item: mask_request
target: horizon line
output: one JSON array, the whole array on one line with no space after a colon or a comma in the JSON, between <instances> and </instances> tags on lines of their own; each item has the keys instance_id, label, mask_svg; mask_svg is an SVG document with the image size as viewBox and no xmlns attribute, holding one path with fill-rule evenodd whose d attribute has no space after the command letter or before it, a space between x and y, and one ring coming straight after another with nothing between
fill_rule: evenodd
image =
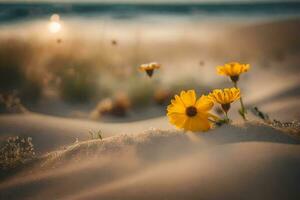
<instances>
[{"instance_id":1,"label":"horizon line","mask_svg":"<svg viewBox=\"0 0 300 200\"><path fill-rule=\"evenodd\" d=\"M110 4L176 4L188 4L192 3L199 4L254 4L275 3L300 3L300 0L228 0L230 1L224 0L189 0L185 1L181 0L157 0L153 1L145 0L137 0L139 1L133 0L85 0L87 1L81 0L0 0L0 3L89 3Z\"/></svg>"}]
</instances>

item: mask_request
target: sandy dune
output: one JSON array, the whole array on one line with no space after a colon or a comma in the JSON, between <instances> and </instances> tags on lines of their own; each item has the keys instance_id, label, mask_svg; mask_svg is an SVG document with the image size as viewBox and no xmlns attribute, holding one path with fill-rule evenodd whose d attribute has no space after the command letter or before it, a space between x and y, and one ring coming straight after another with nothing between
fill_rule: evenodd
<instances>
[{"instance_id":1,"label":"sandy dune","mask_svg":"<svg viewBox=\"0 0 300 200\"><path fill-rule=\"evenodd\" d=\"M0 115L0 128L1 138L4 139L8 136L16 135L25 136L29 136L33 138L33 142L36 148L37 152L51 151L63 145L68 145L74 143L77 139L80 141L90 139L89 131L92 131L96 132L100 130L102 131L103 137L108 137L116 134L129 133L137 133L152 128L158 127L162 129L172 129L166 118L159 118L152 120L146 120L138 122L124 123L102 123L85 120L71 119L36 114L32 113L33 114Z\"/></svg>"},{"instance_id":2,"label":"sandy dune","mask_svg":"<svg viewBox=\"0 0 300 200\"><path fill-rule=\"evenodd\" d=\"M218 199L222 198L229 199L283 199L287 196L291 199L299 199L298 189L300 174L300 151L299 140L265 125L252 123L241 126L229 126L204 134L185 134L180 132L152 130L137 134L112 136L103 140L94 140L73 144L66 149L47 154L22 173L0 183L1 199L119 199Z\"/></svg>"}]
</instances>

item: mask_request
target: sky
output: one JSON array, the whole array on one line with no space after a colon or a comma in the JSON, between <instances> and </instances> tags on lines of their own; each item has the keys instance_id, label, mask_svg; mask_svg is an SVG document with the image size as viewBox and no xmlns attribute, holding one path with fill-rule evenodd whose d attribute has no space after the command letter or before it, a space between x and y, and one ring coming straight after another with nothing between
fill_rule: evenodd
<instances>
[{"instance_id":1,"label":"sky","mask_svg":"<svg viewBox=\"0 0 300 200\"><path fill-rule=\"evenodd\" d=\"M227 3L234 2L289 2L291 1L296 2L300 2L300 0L0 0L0 2L97 2L104 3L102 2L113 3L126 3L130 2L132 3L136 2L147 3L171 3L176 2L180 3L189 2L203 2L207 3L212 2L229 2Z\"/></svg>"}]
</instances>

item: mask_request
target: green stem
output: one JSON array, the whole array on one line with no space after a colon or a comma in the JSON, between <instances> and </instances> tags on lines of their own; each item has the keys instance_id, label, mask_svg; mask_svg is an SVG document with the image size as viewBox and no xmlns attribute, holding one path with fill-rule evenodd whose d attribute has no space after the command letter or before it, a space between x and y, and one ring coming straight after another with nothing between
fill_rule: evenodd
<instances>
[{"instance_id":1,"label":"green stem","mask_svg":"<svg viewBox=\"0 0 300 200\"><path fill-rule=\"evenodd\" d=\"M225 116L225 120L227 124L231 121L230 120L228 116L228 112L225 112L224 110Z\"/></svg>"},{"instance_id":2,"label":"green stem","mask_svg":"<svg viewBox=\"0 0 300 200\"><path fill-rule=\"evenodd\" d=\"M210 119L207 120L210 121L212 123L217 123L217 121Z\"/></svg>"},{"instance_id":3,"label":"green stem","mask_svg":"<svg viewBox=\"0 0 300 200\"><path fill-rule=\"evenodd\" d=\"M247 120L246 117L246 115L245 115L247 112L245 107L243 101L242 97L240 97L239 102L240 100L241 108L239 111L240 114L245 121ZM234 87L237 88L238 88L237 83L238 82L234 82Z\"/></svg>"}]
</instances>

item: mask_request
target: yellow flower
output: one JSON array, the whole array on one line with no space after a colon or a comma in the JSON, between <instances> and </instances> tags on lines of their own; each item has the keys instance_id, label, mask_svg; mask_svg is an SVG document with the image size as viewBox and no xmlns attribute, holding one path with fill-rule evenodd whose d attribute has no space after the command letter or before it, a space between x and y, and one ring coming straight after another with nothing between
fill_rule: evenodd
<instances>
[{"instance_id":1,"label":"yellow flower","mask_svg":"<svg viewBox=\"0 0 300 200\"><path fill-rule=\"evenodd\" d=\"M230 104L235 101L239 99L240 99L240 89L236 88L225 88L224 90L218 89L212 90L214 91L210 93L209 96L214 102L221 104L223 110L227 113L230 108Z\"/></svg>"},{"instance_id":2,"label":"yellow flower","mask_svg":"<svg viewBox=\"0 0 300 200\"><path fill-rule=\"evenodd\" d=\"M140 65L139 69L142 71L145 71L149 77L152 77L153 73L155 69L159 69L160 68L160 64L153 62L152 63L146 64L144 64Z\"/></svg>"},{"instance_id":3,"label":"yellow flower","mask_svg":"<svg viewBox=\"0 0 300 200\"><path fill-rule=\"evenodd\" d=\"M190 90L188 91L182 91L179 96L175 94L175 98L171 100L171 104L167 107L167 115L169 119L170 123L174 124L178 128L195 132L198 131L208 131L211 127L211 123L208 118L216 119L217 117L207 112L211 110L214 104L212 100L208 96L202 95L197 101L196 95L194 90Z\"/></svg>"},{"instance_id":4,"label":"yellow flower","mask_svg":"<svg viewBox=\"0 0 300 200\"><path fill-rule=\"evenodd\" d=\"M223 66L218 66L217 68L217 72L220 76L221 75L229 76L233 82L237 82L239 79L239 75L245 72L246 72L250 69L250 65L248 64L243 64L236 62L233 62L226 64Z\"/></svg>"}]
</instances>

